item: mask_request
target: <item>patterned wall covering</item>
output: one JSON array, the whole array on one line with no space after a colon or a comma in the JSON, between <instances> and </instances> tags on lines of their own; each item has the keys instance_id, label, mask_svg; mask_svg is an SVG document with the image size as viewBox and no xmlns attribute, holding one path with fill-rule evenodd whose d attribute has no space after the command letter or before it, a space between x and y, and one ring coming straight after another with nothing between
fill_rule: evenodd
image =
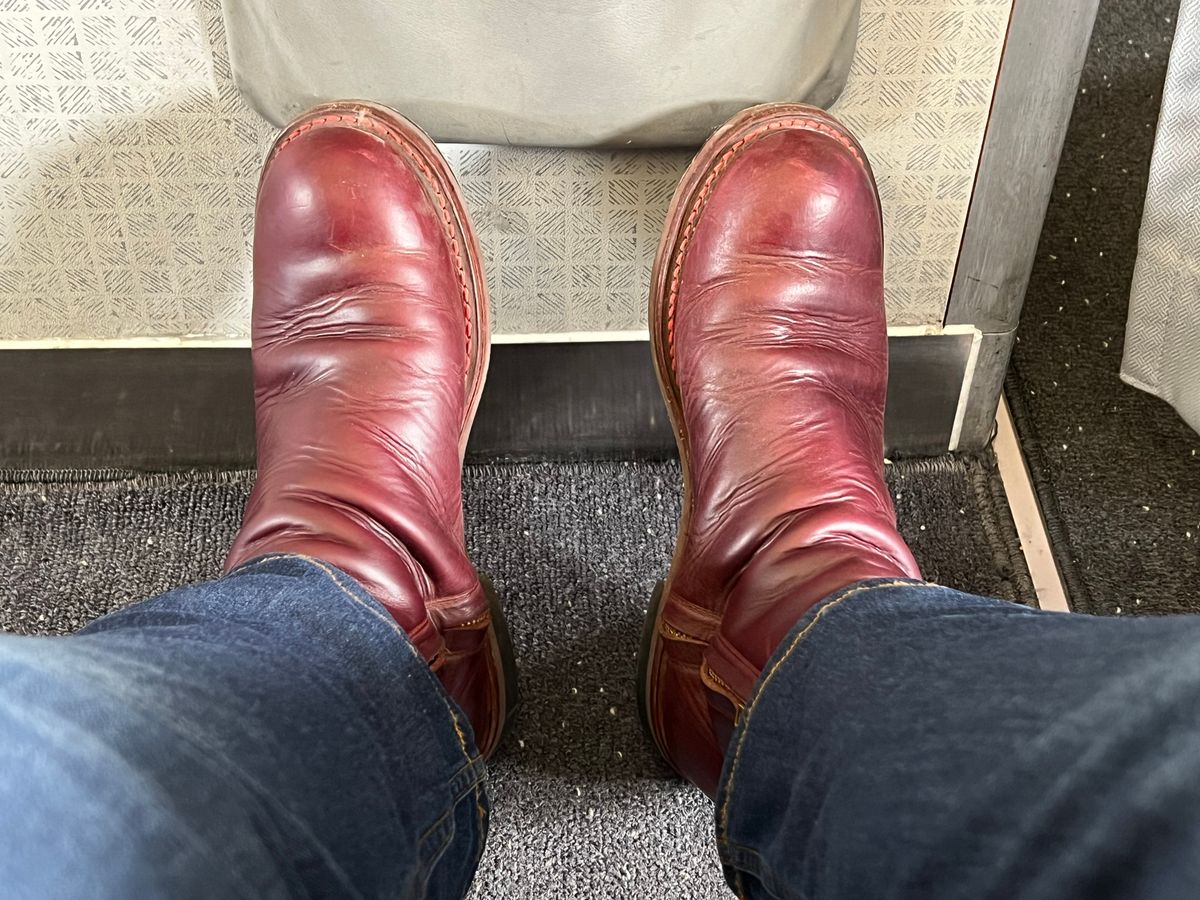
<instances>
[{"instance_id":1,"label":"patterned wall covering","mask_svg":"<svg viewBox=\"0 0 1200 900\"><path fill-rule=\"evenodd\" d=\"M240 101L230 76L219 0L0 0L0 338L105 338L190 335L238 337L248 334L249 239L257 168L273 131ZM860 44L850 82L835 110L859 133L880 178L889 237L888 304L892 324L938 323L942 317L1012 0L864 0ZM448 149L480 228L492 289L496 331L510 333L638 329L644 326L645 290L664 210L689 154L584 152L455 146Z\"/></svg>"}]
</instances>

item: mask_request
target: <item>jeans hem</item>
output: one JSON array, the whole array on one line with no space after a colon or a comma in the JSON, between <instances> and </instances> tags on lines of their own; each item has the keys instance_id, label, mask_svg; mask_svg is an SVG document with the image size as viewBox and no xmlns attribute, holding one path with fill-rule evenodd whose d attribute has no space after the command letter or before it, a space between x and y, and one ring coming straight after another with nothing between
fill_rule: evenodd
<instances>
[{"instance_id":1,"label":"jeans hem","mask_svg":"<svg viewBox=\"0 0 1200 900\"><path fill-rule=\"evenodd\" d=\"M729 840L729 821L739 765L754 713L758 703L773 679L827 613L849 598L880 589L915 586L937 587L919 579L901 578L877 578L853 583L838 590L814 604L796 624L767 664L750 697L730 742L732 753L726 752L726 762L717 795L716 838L723 865L733 865L726 862L726 851L740 850L739 857L747 852L757 855L754 851L739 847ZM738 888L730 884L740 894Z\"/></svg>"}]
</instances>

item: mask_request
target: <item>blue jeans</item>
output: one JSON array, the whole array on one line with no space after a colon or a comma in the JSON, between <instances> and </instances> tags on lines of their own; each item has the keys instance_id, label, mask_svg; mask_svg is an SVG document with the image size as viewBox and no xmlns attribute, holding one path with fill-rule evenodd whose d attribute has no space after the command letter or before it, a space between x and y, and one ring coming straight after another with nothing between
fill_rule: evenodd
<instances>
[{"instance_id":1,"label":"blue jeans","mask_svg":"<svg viewBox=\"0 0 1200 900\"><path fill-rule=\"evenodd\" d=\"M0 896L7 898L460 897L466 890L484 845L488 811L484 775L467 722L388 613L346 575L316 560L265 556L214 582L185 587L102 618L69 638L0 637Z\"/></svg>"},{"instance_id":2,"label":"blue jeans","mask_svg":"<svg viewBox=\"0 0 1200 900\"><path fill-rule=\"evenodd\" d=\"M731 741L716 806L719 847L730 885L745 898L1200 898L1200 616L1118 619L1043 612L930 585L875 581L851 586L824 600L799 623L765 670Z\"/></svg>"},{"instance_id":3,"label":"blue jeans","mask_svg":"<svg viewBox=\"0 0 1200 900\"><path fill-rule=\"evenodd\" d=\"M474 871L486 836L487 800L468 725L387 614L348 577L318 561L278 556L256 561L215 582L181 589L106 617L68 638L0 637L0 891L7 897L462 896ZM1195 897L1200 887L1200 618L1121 621L1051 614L920 584L867 582L829 597L801 622L767 669L735 732L716 809L719 846L731 886L746 897Z\"/></svg>"}]
</instances>

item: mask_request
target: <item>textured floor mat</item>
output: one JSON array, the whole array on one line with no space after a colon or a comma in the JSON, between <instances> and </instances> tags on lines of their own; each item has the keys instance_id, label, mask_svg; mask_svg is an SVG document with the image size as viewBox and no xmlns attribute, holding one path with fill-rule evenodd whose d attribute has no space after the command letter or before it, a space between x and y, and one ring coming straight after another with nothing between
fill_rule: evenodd
<instances>
[{"instance_id":1,"label":"textured floor mat","mask_svg":"<svg viewBox=\"0 0 1200 900\"><path fill-rule=\"evenodd\" d=\"M466 471L468 544L481 568L492 575L508 613L518 655L524 704L514 730L491 766L495 809L489 845L473 894L480 898L726 898L712 835L712 804L697 791L671 777L640 732L633 686L636 654L647 599L669 560L679 508L679 469L676 463L486 465ZM173 586L214 576L237 526L252 477L249 472L136 476L119 473L9 473L0 473L0 629L25 633L65 633L112 609ZM906 461L887 468L904 531L928 579L1024 602L1034 597L991 455L972 458Z\"/></svg>"}]
</instances>

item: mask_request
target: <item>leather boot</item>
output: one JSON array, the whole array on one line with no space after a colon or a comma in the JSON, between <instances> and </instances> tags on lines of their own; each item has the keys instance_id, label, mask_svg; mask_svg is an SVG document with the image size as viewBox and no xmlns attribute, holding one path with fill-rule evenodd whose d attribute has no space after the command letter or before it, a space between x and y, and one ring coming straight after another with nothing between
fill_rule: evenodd
<instances>
[{"instance_id":1,"label":"leather boot","mask_svg":"<svg viewBox=\"0 0 1200 900\"><path fill-rule=\"evenodd\" d=\"M653 601L643 648L641 698L644 720L667 761L711 796L715 794L729 737L767 661L805 612L836 589L870 578L918 578L918 567L896 528L894 509L883 476L883 421L887 376L887 341L882 285L882 228L877 190L864 152L837 120L813 108L782 103L747 110L710 138L685 175L671 206L651 282L650 327L655 364L678 443L684 480L683 510L673 562Z\"/></svg>"},{"instance_id":2,"label":"leather boot","mask_svg":"<svg viewBox=\"0 0 1200 900\"><path fill-rule=\"evenodd\" d=\"M258 451L258 479L226 564L228 569L268 554L298 554L331 564L352 576L389 611L468 717L481 753L490 755L516 702L512 652L498 603L465 554L461 488L462 455L486 375L489 347L487 301L479 250L455 180L435 145L415 126L390 110L358 102L341 102L313 109L286 128L269 155L260 180L255 222L252 342Z\"/></svg>"}]
</instances>

